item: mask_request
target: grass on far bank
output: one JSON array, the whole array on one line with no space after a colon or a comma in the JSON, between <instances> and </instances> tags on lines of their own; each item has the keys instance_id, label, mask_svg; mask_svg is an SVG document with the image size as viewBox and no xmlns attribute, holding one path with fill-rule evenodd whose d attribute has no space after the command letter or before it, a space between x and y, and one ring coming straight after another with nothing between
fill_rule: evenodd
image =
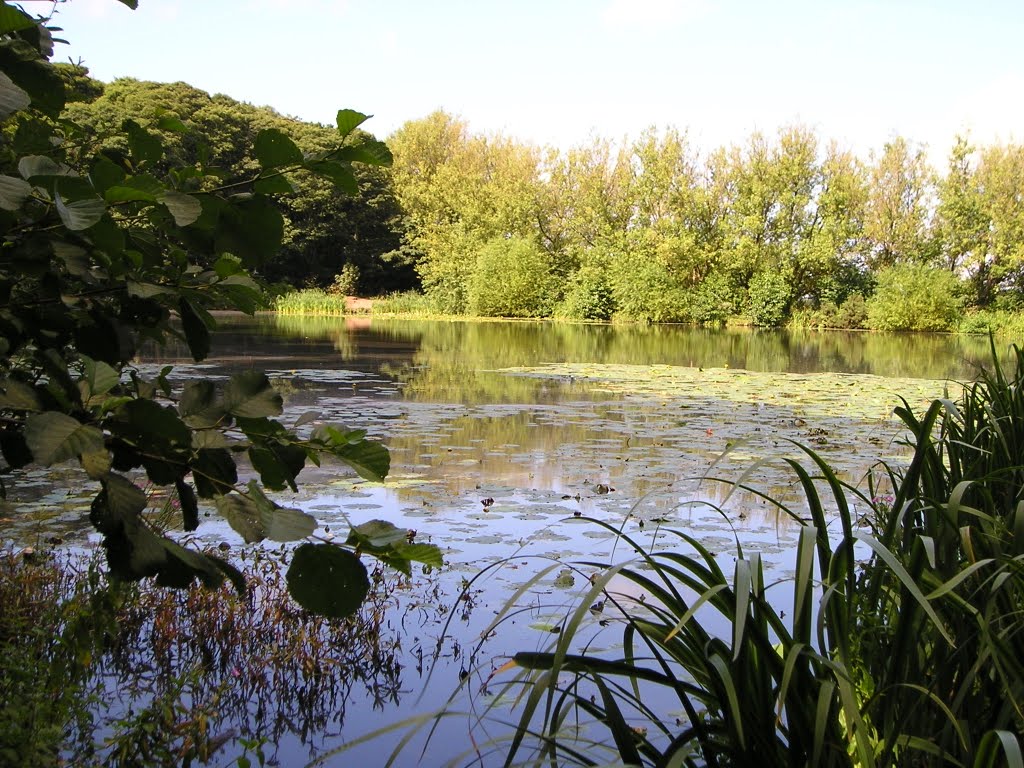
<instances>
[{"instance_id":1,"label":"grass on far bank","mask_svg":"<svg viewBox=\"0 0 1024 768\"><path fill-rule=\"evenodd\" d=\"M366 314L364 310L349 308L344 295L319 289L304 289L278 296L273 304L277 314L301 316L342 316L356 314ZM980 310L965 314L950 332L964 334L983 335L991 333L997 337L1024 339L1024 313L1001 310ZM431 298L414 290L373 298L370 314L387 316L396 315L425 318L452 317L438 310ZM816 313L801 312L792 317L787 327L823 330L871 330L861 327L839 326L821 322ZM726 325L732 327L751 325L749 318L737 316L727 320ZM629 322L628 318L620 318L616 321Z\"/></svg>"}]
</instances>

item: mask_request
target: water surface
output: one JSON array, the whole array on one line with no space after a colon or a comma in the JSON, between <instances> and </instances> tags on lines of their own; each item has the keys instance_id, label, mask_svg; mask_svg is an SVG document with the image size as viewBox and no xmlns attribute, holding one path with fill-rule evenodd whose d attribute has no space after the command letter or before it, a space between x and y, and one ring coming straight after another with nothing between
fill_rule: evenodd
<instances>
[{"instance_id":1,"label":"water surface","mask_svg":"<svg viewBox=\"0 0 1024 768\"><path fill-rule=\"evenodd\" d=\"M344 467L329 466L302 473L299 495L282 494L280 503L302 507L321 520L321 534L377 517L388 520L443 548L447 564L441 573L418 574L388 618L400 649L401 675L388 700L348 690L344 718L330 733L310 732L299 723L276 738L275 758L280 765L302 765L320 753L383 724L436 707L463 681L468 699L485 695L489 675L511 651L545 644L586 581L586 573L564 569L563 562L613 559L614 535L578 517L599 519L656 549L665 543L663 525L687 530L729 562L737 541L764 554L773 579L788 579L797 524L729 481L746 483L781 499L797 499L784 457L805 458L796 443L814 448L844 480L858 485L879 458L897 462L906 454L892 410L901 396L919 408L959 379L969 379L989 353L986 339L933 335L713 331L674 327L626 327L525 323L417 321L372 318L304 319L269 316L224 319L209 360L197 366L181 348L139 361L144 371L174 361L172 380L225 377L240 369L267 370L286 399L285 424L313 409L324 420L366 429L392 451L392 473L385 484L363 483ZM82 532L80 506L93 489L57 490L38 472L22 480L39 485L36 515ZM468 720L446 720L424 764L434 764L470 743ZM526 579L554 565L521 599L529 609L491 633L492 618ZM212 516L199 530L200 542L238 546L238 536ZM363 745L347 759L377 762L380 745ZM616 646L611 629L596 639L592 651ZM414 764L414 750L399 764Z\"/></svg>"}]
</instances>

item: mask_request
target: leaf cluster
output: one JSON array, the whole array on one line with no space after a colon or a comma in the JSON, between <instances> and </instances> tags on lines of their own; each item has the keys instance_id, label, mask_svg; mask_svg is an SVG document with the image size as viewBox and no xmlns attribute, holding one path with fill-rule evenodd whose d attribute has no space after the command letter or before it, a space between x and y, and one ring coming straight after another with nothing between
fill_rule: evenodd
<instances>
[{"instance_id":1,"label":"leaf cluster","mask_svg":"<svg viewBox=\"0 0 1024 768\"><path fill-rule=\"evenodd\" d=\"M245 589L240 573L225 560L186 549L147 521L148 497L139 482L170 488L186 532L199 526L199 503L212 504L247 541L303 539L313 534L317 522L304 512L279 506L263 492L296 488L296 477L308 461L334 456L368 479L381 480L389 471L387 449L366 439L365 433L330 424L304 429L317 416L307 415L288 428L278 421L283 402L263 373L236 374L222 389L205 380L174 388L170 367L149 378L131 364L140 344L183 339L197 362L209 355L216 308L255 310L262 296L250 272L280 249L285 223L272 198L291 190L291 175L304 172L324 178L351 195L358 192L352 163L387 165L392 158L386 145L357 130L368 117L351 109L338 111L335 147L307 154L278 128L258 132L253 150L258 166L236 178L225 178L200 159L188 165L169 162L162 134L127 116L115 129L121 152L65 116L65 82L49 61L54 30L10 3L0 4L0 231L0 443L6 475L26 466L76 461L99 489L88 516L103 538L112 574L125 580L154 576L159 583L181 588L197 579L211 587L226 579ZM297 578L326 561L345 560L348 573L366 570L351 547L309 543L294 568ZM435 562L437 553L393 546L366 551L407 570L410 558ZM191 128L174 114L157 117L159 131L187 135ZM236 465L243 454L261 478L242 485ZM349 585L333 578L320 583L320 590L345 589ZM357 592L338 609L350 613L363 597ZM299 601L309 605L308 593L297 590Z\"/></svg>"}]
</instances>

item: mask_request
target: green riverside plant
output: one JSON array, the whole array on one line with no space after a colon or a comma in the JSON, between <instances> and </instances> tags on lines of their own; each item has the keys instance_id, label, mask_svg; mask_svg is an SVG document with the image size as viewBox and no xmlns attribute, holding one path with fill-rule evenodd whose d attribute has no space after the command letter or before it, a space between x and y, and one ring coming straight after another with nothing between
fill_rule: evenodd
<instances>
[{"instance_id":1,"label":"green riverside plant","mask_svg":"<svg viewBox=\"0 0 1024 768\"><path fill-rule=\"evenodd\" d=\"M908 430L912 456L905 468L880 464L864 490L842 482L822 457L802 445L803 461L785 458L802 493L801 504L792 506L739 482L800 524L793 578L767 584L760 557L738 546L731 575L697 538L681 530L662 531L670 546L653 552L600 520L592 523L617 534L632 558L623 563L585 562L577 567L591 576L589 589L567 615L549 649L517 653L507 667L521 670L485 707L480 722L499 719L499 702L516 701L514 735L475 741L479 754L502 752L506 765L795 766L1024 766L1020 735L1024 724L1024 356L1014 346L1012 370L1005 372L998 360L956 399L937 399L919 416L905 402L895 410ZM601 624L621 627L620 651L587 652L597 614Z\"/></svg>"}]
</instances>

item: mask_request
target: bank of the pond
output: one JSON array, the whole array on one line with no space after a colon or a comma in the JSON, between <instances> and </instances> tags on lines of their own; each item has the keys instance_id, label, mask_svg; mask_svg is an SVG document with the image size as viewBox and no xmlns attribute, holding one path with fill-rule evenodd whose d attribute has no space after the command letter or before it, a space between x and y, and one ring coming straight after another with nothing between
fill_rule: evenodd
<instances>
[{"instance_id":1,"label":"bank of the pond","mask_svg":"<svg viewBox=\"0 0 1024 768\"><path fill-rule=\"evenodd\" d=\"M546 318L500 318L466 315L447 315L436 310L428 296L413 292L400 293L371 298L349 296L318 289L306 289L287 293L275 298L274 311L283 315L317 317L339 317L357 314L468 321L504 321L545 319L573 323L582 321L555 316ZM959 314L955 323L943 329L947 332L971 335L993 335L1013 339L1024 339L1024 313L1001 310L980 310ZM844 321L827 308L817 310L803 309L795 312L784 326L793 329L824 331L831 330L880 330L869 325L866 316L854 322ZM747 318L737 316L726 320L726 325L743 327L752 325ZM624 316L613 318L617 322L647 322Z\"/></svg>"}]
</instances>

